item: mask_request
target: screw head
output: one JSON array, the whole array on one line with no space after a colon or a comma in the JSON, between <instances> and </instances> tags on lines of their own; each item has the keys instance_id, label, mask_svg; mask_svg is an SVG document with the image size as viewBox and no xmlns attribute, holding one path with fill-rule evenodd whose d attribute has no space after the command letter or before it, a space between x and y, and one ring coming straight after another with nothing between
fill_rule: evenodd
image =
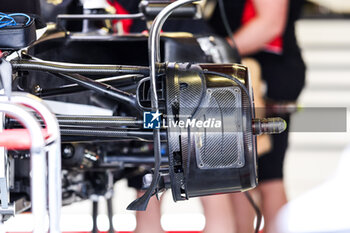
<instances>
[{"instance_id":1,"label":"screw head","mask_svg":"<svg viewBox=\"0 0 350 233\"><path fill-rule=\"evenodd\" d=\"M62 158L65 159L69 159L73 157L74 155L74 147L70 144L64 144L66 145L62 145Z\"/></svg>"}]
</instances>

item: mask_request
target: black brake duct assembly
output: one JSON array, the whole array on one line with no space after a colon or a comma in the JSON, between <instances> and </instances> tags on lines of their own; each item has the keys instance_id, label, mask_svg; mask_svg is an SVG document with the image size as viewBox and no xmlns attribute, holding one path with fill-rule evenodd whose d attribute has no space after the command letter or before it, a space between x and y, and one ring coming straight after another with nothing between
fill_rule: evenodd
<instances>
[{"instance_id":1,"label":"black brake duct assembly","mask_svg":"<svg viewBox=\"0 0 350 233\"><path fill-rule=\"evenodd\" d=\"M185 200L189 198L213 194L246 191L253 188L257 185L256 154L256 135L265 133L270 134L283 132L287 126L282 118L255 119L253 95L249 73L246 66L235 64L219 64L160 63L160 32L163 25L166 20L174 10L184 5L196 2L195 0L178 0L164 8L155 19L150 30L149 40L150 83L151 111L158 113L161 107L165 109L163 121L167 137L169 164L170 185L174 201ZM145 210L151 196L158 192L160 182L165 176L160 174L161 156L161 148L160 129L153 129L155 165L152 182L144 195L137 199L127 207L131 210ZM166 99L165 106L159 106L157 88L157 74L160 69L165 72L165 85Z\"/></svg>"}]
</instances>

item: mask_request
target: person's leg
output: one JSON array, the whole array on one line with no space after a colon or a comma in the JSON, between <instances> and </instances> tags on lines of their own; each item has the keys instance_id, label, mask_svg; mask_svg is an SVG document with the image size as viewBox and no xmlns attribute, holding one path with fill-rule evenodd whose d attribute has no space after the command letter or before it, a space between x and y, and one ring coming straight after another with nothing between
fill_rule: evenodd
<instances>
[{"instance_id":1,"label":"person's leg","mask_svg":"<svg viewBox=\"0 0 350 233\"><path fill-rule=\"evenodd\" d=\"M281 207L287 203L287 199L285 191L284 184L282 179L275 179L277 180L265 181L259 184L258 188L261 194L262 206L262 211L264 216L265 224L264 231L265 233L269 233L273 231L273 225L276 215L277 217L278 212L281 208Z\"/></svg>"},{"instance_id":2,"label":"person's leg","mask_svg":"<svg viewBox=\"0 0 350 233\"><path fill-rule=\"evenodd\" d=\"M220 195L208 196L201 198L203 208L206 220L206 224L204 229L201 233L234 233L234 221L232 213L232 207L230 201L230 194L224 194Z\"/></svg>"},{"instance_id":3,"label":"person's leg","mask_svg":"<svg viewBox=\"0 0 350 233\"><path fill-rule=\"evenodd\" d=\"M288 127L287 130L280 134L272 136L273 150L263 156L259 158L258 162L259 166L258 168L260 183L259 181L258 190L260 191L262 207L262 211L264 216L265 224L265 233L271 233L272 228L275 217L282 206L287 203L287 199L284 185L283 180L283 167L284 159L288 145ZM289 115L285 115L281 117L286 120L287 124L289 124Z\"/></svg>"},{"instance_id":4,"label":"person's leg","mask_svg":"<svg viewBox=\"0 0 350 233\"><path fill-rule=\"evenodd\" d=\"M135 233L164 233L163 229L162 229L160 221L161 217L161 210L160 203L154 195L150 200L146 211L137 211L136 214L137 226L134 232ZM143 192L139 191L137 193L138 197L142 196Z\"/></svg>"},{"instance_id":5,"label":"person's leg","mask_svg":"<svg viewBox=\"0 0 350 233\"><path fill-rule=\"evenodd\" d=\"M263 82L261 78L261 68L259 64L255 59L249 58L246 58L242 59L242 64L248 67L249 73L250 71L252 85L254 96L255 110L256 118L264 118L265 116L265 108L266 106L264 98L263 87ZM257 148L258 156L262 155L266 153L271 150L271 140L269 135L261 135L257 137Z\"/></svg>"},{"instance_id":6,"label":"person's leg","mask_svg":"<svg viewBox=\"0 0 350 233\"><path fill-rule=\"evenodd\" d=\"M235 231L239 233L254 233L254 222L255 214L254 210L249 202L246 197L244 193L236 193L234 194L230 194L230 197L233 208L233 212L235 227ZM249 58L244 58L241 63L248 67L251 77L252 85L254 94L256 113L256 117L260 118L265 117L265 102L263 96L263 86L261 78L261 69L259 63L255 59ZM271 143L269 135L262 135L257 138L257 149L258 155L266 154L271 148ZM251 194L256 197L258 197L258 192L254 191L251 191Z\"/></svg>"},{"instance_id":7,"label":"person's leg","mask_svg":"<svg viewBox=\"0 0 350 233\"><path fill-rule=\"evenodd\" d=\"M244 193L237 193L229 195L231 196L231 200L234 212L234 215L235 229L237 233L253 233L254 231L254 223L255 213L253 208L246 197ZM256 196L257 192L253 191L255 192L250 192L252 196Z\"/></svg>"},{"instance_id":8,"label":"person's leg","mask_svg":"<svg viewBox=\"0 0 350 233\"><path fill-rule=\"evenodd\" d=\"M243 193L239 193L235 194L230 194L229 201L231 203L226 206L222 203L227 203L222 196L222 200L216 196L202 198L202 202L206 219L206 226L203 233L222 232L231 232L235 231L231 227L235 227L237 233L250 233L254 232L254 228L253 224L255 216L254 210ZM249 58L244 58L242 63L248 67L251 75L255 101L255 106L257 110L257 117L265 117L265 102L263 96L260 66L256 60ZM258 155L262 155L271 150L271 141L269 135L263 135L258 137L257 143ZM228 206L232 206L233 210L229 210ZM225 229L230 229L230 231L226 231Z\"/></svg>"}]
</instances>

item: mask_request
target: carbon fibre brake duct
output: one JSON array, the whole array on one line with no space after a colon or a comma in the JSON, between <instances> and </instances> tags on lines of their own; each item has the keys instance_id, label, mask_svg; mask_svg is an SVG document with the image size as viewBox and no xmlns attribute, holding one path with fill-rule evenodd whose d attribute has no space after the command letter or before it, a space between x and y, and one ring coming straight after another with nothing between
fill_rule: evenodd
<instances>
[{"instance_id":1,"label":"carbon fibre brake duct","mask_svg":"<svg viewBox=\"0 0 350 233\"><path fill-rule=\"evenodd\" d=\"M168 65L166 82L167 94L167 107L166 118L168 137L169 169L172 193L174 201L183 200L193 197L222 193L244 191L254 188L257 184L256 157L256 138L253 132L254 107L252 90L247 68L237 64L216 65L212 64L178 64L174 63ZM273 131L282 131L284 124L280 118L275 128L269 130ZM225 73L217 73L218 70Z\"/></svg>"}]
</instances>

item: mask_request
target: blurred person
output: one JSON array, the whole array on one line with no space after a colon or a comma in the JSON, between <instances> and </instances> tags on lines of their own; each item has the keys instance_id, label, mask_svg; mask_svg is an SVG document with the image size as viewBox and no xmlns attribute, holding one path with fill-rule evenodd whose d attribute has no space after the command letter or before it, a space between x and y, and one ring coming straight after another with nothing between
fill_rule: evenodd
<instances>
[{"instance_id":1,"label":"blurred person","mask_svg":"<svg viewBox=\"0 0 350 233\"><path fill-rule=\"evenodd\" d=\"M253 232L254 230L253 221L255 217L255 214L244 194L240 193L234 194L225 194L209 196L201 198L203 208L206 219L206 224L203 233L213 233L217 232L224 233L230 233ZM257 108L256 117L265 117L265 111L264 113L265 103L263 96L263 92L261 76L261 68L259 64L255 59L249 58L242 59L242 64L248 67L252 80L252 84L254 92L254 97L255 107ZM257 153L260 155L267 153L271 150L271 141L269 135L262 135L257 137ZM256 197L254 190L250 192Z\"/></svg>"},{"instance_id":2,"label":"blurred person","mask_svg":"<svg viewBox=\"0 0 350 233\"><path fill-rule=\"evenodd\" d=\"M233 211L231 201L230 194L222 194L220 195L216 195L201 197L201 200L205 217L205 227L202 233L233 233L235 228L235 223L232 219L232 213Z\"/></svg>"},{"instance_id":3,"label":"blurred person","mask_svg":"<svg viewBox=\"0 0 350 233\"><path fill-rule=\"evenodd\" d=\"M162 199L158 200L157 200L156 196L151 197L151 198L145 211L136 211L136 215L137 225L135 230L134 233L165 233L165 232L162 228L160 220L161 220L161 203ZM141 197L144 193L143 191L138 190L137 193L137 198Z\"/></svg>"},{"instance_id":4,"label":"blurred person","mask_svg":"<svg viewBox=\"0 0 350 233\"><path fill-rule=\"evenodd\" d=\"M162 199L164 192L160 197L159 201L155 195L150 198L149 202L145 211L136 211L136 228L133 233L166 233L162 228L161 223L161 205ZM143 170L140 170L132 168L127 168L127 177L128 187L133 188L137 191L137 198L141 197L145 192L143 185L143 180L144 176L147 172Z\"/></svg>"},{"instance_id":5,"label":"blurred person","mask_svg":"<svg viewBox=\"0 0 350 233\"><path fill-rule=\"evenodd\" d=\"M235 194L231 194L215 195L201 198L205 216L206 216L206 224L203 233L212 233L216 232L225 233L230 233L253 232L254 230L253 222L255 217L255 213L252 208L251 205L243 193L237 193ZM248 67L252 80L252 84L254 92L254 99L256 110L256 117L261 118L265 117L265 102L263 96L263 86L261 78L261 68L259 64L255 59L249 58L243 58L241 63ZM269 135L260 135L257 139L257 151L258 155L263 155L271 150L271 140ZM255 191L249 191L254 197L258 196Z\"/></svg>"},{"instance_id":6,"label":"blurred person","mask_svg":"<svg viewBox=\"0 0 350 233\"><path fill-rule=\"evenodd\" d=\"M305 75L305 65L302 59L295 35L294 23L298 18L304 0L236 0L234 1L224 0L225 5L224 9L233 34L234 42L228 36L222 23L220 8L217 6L210 23L215 27L217 33L226 37L231 44L236 46L243 57L249 57L253 58L260 64L261 70L261 75L267 86L265 98L277 102L295 102L297 99L304 85ZM283 180L283 163L288 143L288 129L280 135L272 135L272 147L271 151L262 155L261 150L258 164L259 184L254 193L259 196L265 221L265 232L271 232L271 224L276 216L278 211L287 201ZM234 216L236 232L240 232L249 233L254 231L253 225L254 213L243 194L232 194L231 198L234 208ZM254 79L258 76L252 68L253 85L256 91L260 92L259 83ZM289 114L282 116L289 124ZM255 105L257 107L266 105L262 102Z\"/></svg>"}]
</instances>

